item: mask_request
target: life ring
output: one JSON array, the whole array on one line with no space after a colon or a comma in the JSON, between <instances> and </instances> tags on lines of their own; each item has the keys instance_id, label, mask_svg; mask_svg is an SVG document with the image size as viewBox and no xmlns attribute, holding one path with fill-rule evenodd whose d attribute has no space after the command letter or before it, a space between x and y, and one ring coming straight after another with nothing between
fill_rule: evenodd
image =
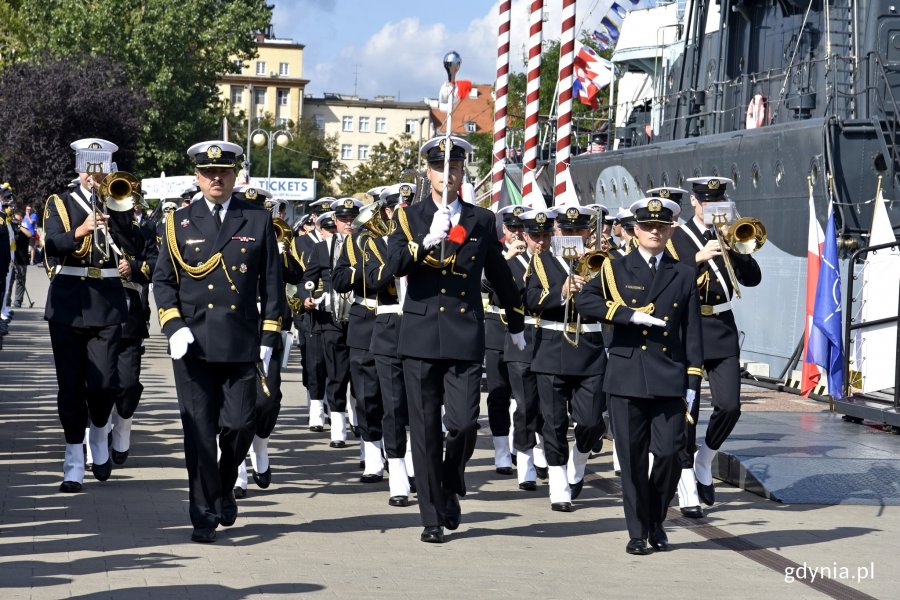
<instances>
[{"instance_id":1,"label":"life ring","mask_svg":"<svg viewBox=\"0 0 900 600\"><path fill-rule=\"evenodd\" d=\"M766 98L760 94L755 94L747 107L745 125L746 123L746 129L752 129L760 127L765 124L766 112Z\"/></svg>"}]
</instances>

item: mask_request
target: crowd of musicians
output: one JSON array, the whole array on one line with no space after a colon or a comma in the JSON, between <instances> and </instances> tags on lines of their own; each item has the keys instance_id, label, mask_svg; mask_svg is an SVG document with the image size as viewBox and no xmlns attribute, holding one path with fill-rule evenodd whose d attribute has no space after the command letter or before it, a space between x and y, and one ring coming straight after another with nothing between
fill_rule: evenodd
<instances>
[{"instance_id":1,"label":"crowd of musicians","mask_svg":"<svg viewBox=\"0 0 900 600\"><path fill-rule=\"evenodd\" d=\"M756 286L762 278L753 256L732 251L704 213L704 205L726 201L728 178L700 177L687 180L690 190L667 187L646 190L644 198L613 214L600 204L533 209L511 205L495 214L461 199L465 157L473 150L464 139L446 135L426 142L419 150L427 165L421 185L399 182L370 190L368 204L350 197L315 200L293 228L270 212L273 199L268 191L235 183L242 147L225 141L200 142L186 151L195 164L196 186L186 190L180 207L168 201L152 219L142 216L139 182L112 168L116 144L95 137L72 143L78 178L68 191L49 196L44 214L45 252L51 281L46 308L58 382L58 411L65 439L62 492L81 492L86 468L101 482L129 458L133 420L142 394L141 361L152 293L171 357L183 430L193 542L215 542L218 528L233 525L250 480L261 489L278 482L278 467L268 456L283 396L281 373L293 348L299 348L310 430L328 436L330 447L341 452L350 436L358 438L361 483L386 486L389 506L419 506L422 542L439 543L462 523L467 464L476 446L483 375L487 383L487 413L497 475L515 477L523 494L546 489L551 511L572 512L585 484L585 464L612 438L615 471L621 478L630 555L670 549L663 521L676 492L683 515L698 519L714 501L712 461L740 416L738 329L731 309L737 286ZM697 440L701 382L705 373L713 407L704 437Z\"/></svg>"}]
</instances>

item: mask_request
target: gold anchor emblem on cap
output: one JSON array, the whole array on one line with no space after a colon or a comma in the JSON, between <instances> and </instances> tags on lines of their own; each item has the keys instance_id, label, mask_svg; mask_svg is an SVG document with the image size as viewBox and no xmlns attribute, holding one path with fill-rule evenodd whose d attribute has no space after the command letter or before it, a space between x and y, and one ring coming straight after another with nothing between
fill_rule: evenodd
<instances>
[{"instance_id":1,"label":"gold anchor emblem on cap","mask_svg":"<svg viewBox=\"0 0 900 600\"><path fill-rule=\"evenodd\" d=\"M446 152L453 148L453 141L447 138L443 138L439 143L439 148L442 152Z\"/></svg>"},{"instance_id":2,"label":"gold anchor emblem on cap","mask_svg":"<svg viewBox=\"0 0 900 600\"><path fill-rule=\"evenodd\" d=\"M538 224L544 224L547 220L547 216L544 212L539 212L535 217L535 222Z\"/></svg>"},{"instance_id":3,"label":"gold anchor emblem on cap","mask_svg":"<svg viewBox=\"0 0 900 600\"><path fill-rule=\"evenodd\" d=\"M207 149L206 153L208 158L213 159L219 159L222 155L222 149L216 145L212 145Z\"/></svg>"},{"instance_id":4,"label":"gold anchor emblem on cap","mask_svg":"<svg viewBox=\"0 0 900 600\"><path fill-rule=\"evenodd\" d=\"M712 190L716 190L720 187L721 183L718 179L710 179L707 184L708 188Z\"/></svg>"},{"instance_id":5,"label":"gold anchor emblem on cap","mask_svg":"<svg viewBox=\"0 0 900 600\"><path fill-rule=\"evenodd\" d=\"M512 211L514 216L517 217L521 216L525 211L523 207L521 206L516 206Z\"/></svg>"},{"instance_id":6,"label":"gold anchor emblem on cap","mask_svg":"<svg viewBox=\"0 0 900 600\"><path fill-rule=\"evenodd\" d=\"M350 209L355 207L353 200L348 198L344 200L343 207L346 209Z\"/></svg>"},{"instance_id":7,"label":"gold anchor emblem on cap","mask_svg":"<svg viewBox=\"0 0 900 600\"><path fill-rule=\"evenodd\" d=\"M410 185L406 184L400 186L399 193L402 196L406 197L412 195L412 190Z\"/></svg>"},{"instance_id":8,"label":"gold anchor emblem on cap","mask_svg":"<svg viewBox=\"0 0 900 600\"><path fill-rule=\"evenodd\" d=\"M570 220L574 220L578 218L580 213L577 208L572 207L572 208L567 209L566 213L566 217Z\"/></svg>"},{"instance_id":9,"label":"gold anchor emblem on cap","mask_svg":"<svg viewBox=\"0 0 900 600\"><path fill-rule=\"evenodd\" d=\"M88 149L100 150L103 147L97 142L93 142L89 144Z\"/></svg>"},{"instance_id":10,"label":"gold anchor emblem on cap","mask_svg":"<svg viewBox=\"0 0 900 600\"><path fill-rule=\"evenodd\" d=\"M670 191L667 189L663 189L661 190L660 190L658 195L663 198L670 198Z\"/></svg>"},{"instance_id":11,"label":"gold anchor emblem on cap","mask_svg":"<svg viewBox=\"0 0 900 600\"><path fill-rule=\"evenodd\" d=\"M256 189L254 188L248 188L245 192L245 198L249 200L254 200L258 197L258 193Z\"/></svg>"},{"instance_id":12,"label":"gold anchor emblem on cap","mask_svg":"<svg viewBox=\"0 0 900 600\"><path fill-rule=\"evenodd\" d=\"M660 212L663 206L661 201L657 199L651 199L648 203L647 207L650 212Z\"/></svg>"}]
</instances>

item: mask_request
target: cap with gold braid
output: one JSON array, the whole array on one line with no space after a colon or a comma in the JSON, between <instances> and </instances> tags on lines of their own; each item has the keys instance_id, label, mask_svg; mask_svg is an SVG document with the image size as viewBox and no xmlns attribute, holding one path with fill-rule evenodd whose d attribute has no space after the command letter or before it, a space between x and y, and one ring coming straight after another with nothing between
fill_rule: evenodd
<instances>
[{"instance_id":1,"label":"cap with gold braid","mask_svg":"<svg viewBox=\"0 0 900 600\"><path fill-rule=\"evenodd\" d=\"M244 154L241 146L229 142L218 140L196 143L188 149L187 154L195 161L195 167L199 169L208 168L236 168L238 163L238 157Z\"/></svg>"}]
</instances>

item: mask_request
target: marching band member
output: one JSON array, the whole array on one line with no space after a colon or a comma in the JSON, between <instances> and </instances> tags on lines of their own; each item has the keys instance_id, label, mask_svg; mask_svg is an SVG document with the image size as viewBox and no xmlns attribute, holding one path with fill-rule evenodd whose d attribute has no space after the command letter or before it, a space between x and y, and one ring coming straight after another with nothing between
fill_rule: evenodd
<instances>
[{"instance_id":1,"label":"marching band member","mask_svg":"<svg viewBox=\"0 0 900 600\"><path fill-rule=\"evenodd\" d=\"M504 348L507 340L506 315L494 293L484 281L481 290L488 293L488 301L485 310L485 371L487 386L487 400L488 418L494 451L494 462L496 473L509 476L513 473L509 434L511 425L510 408L512 393L507 365L504 361ZM505 242L504 257L507 261L525 252L527 246L522 238L523 231L520 216L526 211L522 205L505 207L496 212L502 219L502 229Z\"/></svg>"},{"instance_id":2,"label":"marching band member","mask_svg":"<svg viewBox=\"0 0 900 600\"><path fill-rule=\"evenodd\" d=\"M702 351L699 308L692 268L677 262L664 251L680 209L674 201L648 198L633 203L630 208L636 218L638 247L623 258L605 262L599 276L594 278L576 298L576 304L583 315L602 319L614 325L604 389L609 395L609 410L621 467L625 517L630 539L626 546L626 553L640 555L648 554L646 539L658 551L668 551L669 545L663 522L678 481L685 438L685 402L692 402L700 386ZM654 458L651 469L648 464L650 452Z\"/></svg>"},{"instance_id":3,"label":"marching band member","mask_svg":"<svg viewBox=\"0 0 900 600\"><path fill-rule=\"evenodd\" d=\"M388 235L370 238L367 242L370 259L365 264L367 285L377 291L376 317L370 348L374 358L382 395L383 409L382 427L384 452L388 460L389 482L389 505L399 507L408 506L410 493L414 491L414 471L407 436L407 427L409 423L408 408L403 369L399 346L400 321L402 310L399 296L400 280L396 279L387 262L388 250ZM417 192L414 184L403 183L384 187L379 196L384 223L391 223L399 203L407 206Z\"/></svg>"},{"instance_id":4,"label":"marching band member","mask_svg":"<svg viewBox=\"0 0 900 600\"><path fill-rule=\"evenodd\" d=\"M691 204L694 209L693 217L676 230L672 240L676 259L697 268L703 341L703 366L708 376L713 412L706 431L704 442L700 444L694 457L693 474L686 468L679 489L685 498L681 500L682 512L689 517L702 517L702 509L695 504L692 478L696 477L696 489L701 501L710 507L715 501L711 467L713 458L735 426L740 416L740 357L739 335L732 308L732 301L735 291L727 271L726 260L731 262L738 284L752 288L761 282L761 272L758 264L750 254L739 254L720 244L715 229L704 222L703 205L709 202L727 202L726 189L732 180L720 177L697 177L686 180L692 184ZM693 452L696 440L696 426L688 428L688 452ZM699 401L693 408L694 422L699 421Z\"/></svg>"},{"instance_id":5,"label":"marching band member","mask_svg":"<svg viewBox=\"0 0 900 600\"><path fill-rule=\"evenodd\" d=\"M617 212L611 229L614 236L619 240L619 244L615 251L619 256L623 256L632 250L635 244L634 233L634 217L630 210L621 207Z\"/></svg>"},{"instance_id":6,"label":"marching band member","mask_svg":"<svg viewBox=\"0 0 900 600\"><path fill-rule=\"evenodd\" d=\"M317 285L321 282L324 292L318 301L308 297L304 301L304 308L312 311L313 319L312 333L320 336L324 355L326 372L325 388L331 421L330 448L346 448L348 389L350 382L350 354L347 340L350 297L345 293L337 292L332 285L332 273L351 229L352 222L358 214L361 203L351 198L332 201L332 217L336 233L327 239L315 244L311 256L305 262L303 283L311 282Z\"/></svg>"},{"instance_id":7,"label":"marching band member","mask_svg":"<svg viewBox=\"0 0 900 600\"><path fill-rule=\"evenodd\" d=\"M376 483L382 481L384 467L382 455L382 422L384 411L380 384L374 357L370 350L376 318L377 290L368 285L365 273L367 263L371 260L368 256L367 242L373 235L369 230L348 232L331 276L332 287L336 293L352 293L353 299L348 311L347 344L349 348L350 372L356 404L356 420L359 424L363 450L364 471L360 481L364 483ZM363 204L359 201L349 198L336 201L332 206L335 210L349 211L355 218Z\"/></svg>"},{"instance_id":8,"label":"marching band member","mask_svg":"<svg viewBox=\"0 0 900 600\"><path fill-rule=\"evenodd\" d=\"M268 451L268 444L279 414L283 396L281 388L281 371L284 354L290 350L286 340L286 333L282 331L274 346L268 372L264 380L260 377L257 386L255 412L255 433L250 449L250 457L253 470L252 478L259 487L265 489L271 484L271 469ZM302 277L302 269L294 253L293 239L279 239L286 233L276 228L276 237L283 281L287 284L298 284ZM265 207L265 202L273 197L270 191L247 185L234 187L233 197L258 207ZM246 498L248 479L246 460L241 460L238 469L237 484L233 490L236 498ZM282 323L290 322L291 312L285 295L282 301L283 312Z\"/></svg>"},{"instance_id":9,"label":"marching band member","mask_svg":"<svg viewBox=\"0 0 900 600\"><path fill-rule=\"evenodd\" d=\"M165 236L153 278L155 296L162 331L168 338L185 438L184 444L189 483L189 513L194 528L191 540L206 544L216 539L216 527L233 525L239 512L233 491L240 462L244 460L253 440L258 377L267 375L273 349L280 338L283 319L283 282L274 226L269 212L232 197L240 146L222 140L197 143L187 151L195 163L195 173L203 198L176 212L167 219ZM217 463L216 433L221 457Z\"/></svg>"},{"instance_id":10,"label":"marching band member","mask_svg":"<svg viewBox=\"0 0 900 600\"><path fill-rule=\"evenodd\" d=\"M509 341L503 350L516 403L513 419L513 442L517 457L516 464L519 489L527 491L536 491L538 478L547 479L547 466L543 454L543 443L540 436L543 426L536 376L531 369L533 356L536 317L526 313L524 330L527 346L522 351ZM527 249L525 253L518 253L507 260L521 297L525 298L526 282L534 255L549 251L551 234L556 213L550 210L530 210L520 215Z\"/></svg>"},{"instance_id":11,"label":"marching band member","mask_svg":"<svg viewBox=\"0 0 900 600\"><path fill-rule=\"evenodd\" d=\"M574 271L570 262L550 251L534 255L526 288L525 306L540 319L535 331L534 352L531 368L535 374L540 401L540 411L544 419L543 436L549 471L549 492L552 511L572 512L572 502L581 494L586 463L592 448L598 443L605 430L602 414L606 408L601 386L607 361L599 322L582 322L573 299L585 283L585 278ZM585 241L590 234L590 222L595 213L587 207L560 207L556 214L555 225L564 236L579 236ZM570 452L568 444L569 406L575 423L575 444ZM578 331L577 347L573 340Z\"/></svg>"},{"instance_id":12,"label":"marching band member","mask_svg":"<svg viewBox=\"0 0 900 600\"><path fill-rule=\"evenodd\" d=\"M70 145L76 153L76 169L79 174L79 187L47 199L44 212L45 252L54 269L44 317L48 322L58 382L57 405L66 440L63 482L59 491L70 493L81 491L84 473L84 458L82 446L85 436L85 423L89 423L88 441L92 452L92 472L97 480L104 481L111 475L112 464L107 443L107 424L117 396L116 351L128 311L122 276L127 269L127 262L120 258L122 254L137 256L144 242L128 211L99 212L98 190L106 172L111 170L112 155L119 147L106 140L91 138L75 141Z\"/></svg>"},{"instance_id":13,"label":"marching band member","mask_svg":"<svg viewBox=\"0 0 900 600\"><path fill-rule=\"evenodd\" d=\"M400 327L400 342L409 407L410 425L420 512L424 527L420 540L436 544L444 541L443 526L455 531L461 521L460 497L466 494L465 467L475 448L484 344L483 308L480 295L480 278L483 270L507 312L509 332L524 349L523 322L525 313L496 235L495 214L460 200L459 193L463 178L463 161L472 148L466 140L450 135L429 140L420 148L420 155L428 161L427 176L431 186L430 197L397 212L397 227L388 240L388 262L394 275L408 277ZM441 428L441 404L446 408L444 420L447 430L445 454ZM446 206L442 201L446 188Z\"/></svg>"}]
</instances>

